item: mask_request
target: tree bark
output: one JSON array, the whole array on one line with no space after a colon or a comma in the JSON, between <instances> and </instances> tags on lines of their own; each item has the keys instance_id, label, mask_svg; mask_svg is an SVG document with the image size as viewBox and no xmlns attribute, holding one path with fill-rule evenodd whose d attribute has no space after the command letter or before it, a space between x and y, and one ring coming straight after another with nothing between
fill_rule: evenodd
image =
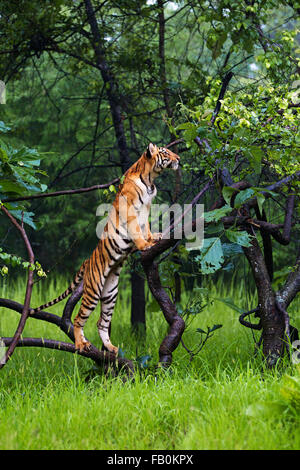
<instances>
[{"instance_id":1,"label":"tree bark","mask_svg":"<svg viewBox=\"0 0 300 470\"><path fill-rule=\"evenodd\" d=\"M28 271L26 289L25 296L24 305L22 309L21 318L19 322L18 326L13 338L12 338L4 357L0 364L0 369L6 364L11 357L19 341L24 329L29 313L31 297L33 285L33 272L29 266ZM34 254L30 243L24 228L23 225L23 220L21 226L5 207L6 206L2 205L1 209L4 213L10 220L20 233L27 251L28 256L28 260L32 266L34 263Z\"/></svg>"},{"instance_id":2,"label":"tree bark","mask_svg":"<svg viewBox=\"0 0 300 470\"><path fill-rule=\"evenodd\" d=\"M261 321L262 328L263 354L266 360L268 367L273 367L282 355L284 350L285 319L276 304L276 300L275 293L272 288L268 271L265 260L256 238L254 238L251 243L251 247L244 247L243 249L251 267L256 286L258 297L259 316Z\"/></svg>"},{"instance_id":3,"label":"tree bark","mask_svg":"<svg viewBox=\"0 0 300 470\"><path fill-rule=\"evenodd\" d=\"M159 275L158 266L154 261L154 256L143 252L141 261L147 277L149 287L151 291L161 308L165 318L170 326L167 336L165 337L160 346L159 353L159 363L164 366L169 366L172 361L172 353L177 347L180 341L185 328L185 321L178 315L175 304L170 299L163 287L162 287Z\"/></svg>"},{"instance_id":4,"label":"tree bark","mask_svg":"<svg viewBox=\"0 0 300 470\"><path fill-rule=\"evenodd\" d=\"M145 308L145 282L143 278L138 273L133 270L131 273L131 324L134 331L138 332L142 329L146 330L145 329L146 325Z\"/></svg>"}]
</instances>

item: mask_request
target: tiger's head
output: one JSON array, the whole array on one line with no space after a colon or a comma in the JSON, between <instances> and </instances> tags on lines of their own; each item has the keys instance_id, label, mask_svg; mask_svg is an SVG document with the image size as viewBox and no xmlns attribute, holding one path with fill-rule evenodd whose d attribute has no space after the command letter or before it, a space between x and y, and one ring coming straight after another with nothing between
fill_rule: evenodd
<instances>
[{"instance_id":1,"label":"tiger's head","mask_svg":"<svg viewBox=\"0 0 300 470\"><path fill-rule=\"evenodd\" d=\"M154 144L150 143L145 153L145 157L152 167L152 172L159 173L166 168L169 168L175 170L179 168L180 157L168 149L163 147L158 147Z\"/></svg>"}]
</instances>

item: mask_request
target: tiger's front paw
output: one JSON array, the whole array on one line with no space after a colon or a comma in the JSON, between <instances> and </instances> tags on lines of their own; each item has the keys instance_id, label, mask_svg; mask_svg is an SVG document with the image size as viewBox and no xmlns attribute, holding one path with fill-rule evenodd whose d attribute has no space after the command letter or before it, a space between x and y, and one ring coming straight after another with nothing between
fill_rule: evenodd
<instances>
[{"instance_id":1,"label":"tiger's front paw","mask_svg":"<svg viewBox=\"0 0 300 470\"><path fill-rule=\"evenodd\" d=\"M104 345L106 349L107 350L112 353L117 357L118 356L118 352L119 348L115 346L110 342Z\"/></svg>"},{"instance_id":2,"label":"tiger's front paw","mask_svg":"<svg viewBox=\"0 0 300 470\"><path fill-rule=\"evenodd\" d=\"M152 236L154 241L158 241L162 239L162 233L153 233Z\"/></svg>"},{"instance_id":3,"label":"tiger's front paw","mask_svg":"<svg viewBox=\"0 0 300 470\"><path fill-rule=\"evenodd\" d=\"M80 353L85 352L89 352L89 351L91 347L91 343L89 341L85 340L82 339L82 340L75 342L75 348L77 351L78 349Z\"/></svg>"},{"instance_id":4,"label":"tiger's front paw","mask_svg":"<svg viewBox=\"0 0 300 470\"><path fill-rule=\"evenodd\" d=\"M152 246L158 241L162 239L162 233L151 233L151 234L148 239L148 244L152 244L150 245Z\"/></svg>"},{"instance_id":5,"label":"tiger's front paw","mask_svg":"<svg viewBox=\"0 0 300 470\"><path fill-rule=\"evenodd\" d=\"M113 347L111 352L117 357L118 356L118 352L119 348L114 346Z\"/></svg>"}]
</instances>

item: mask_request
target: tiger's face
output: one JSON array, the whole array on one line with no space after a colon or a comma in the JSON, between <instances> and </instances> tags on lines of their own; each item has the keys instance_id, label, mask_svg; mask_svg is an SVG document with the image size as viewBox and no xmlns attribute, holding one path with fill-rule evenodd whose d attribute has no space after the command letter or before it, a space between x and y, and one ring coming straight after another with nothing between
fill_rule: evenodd
<instances>
[{"instance_id":1,"label":"tiger's face","mask_svg":"<svg viewBox=\"0 0 300 470\"><path fill-rule=\"evenodd\" d=\"M150 143L147 149L146 153L146 157L148 161L152 164L152 169L155 173L159 173L163 170L167 168L175 170L179 168L180 157L168 149L163 147L158 147Z\"/></svg>"}]
</instances>

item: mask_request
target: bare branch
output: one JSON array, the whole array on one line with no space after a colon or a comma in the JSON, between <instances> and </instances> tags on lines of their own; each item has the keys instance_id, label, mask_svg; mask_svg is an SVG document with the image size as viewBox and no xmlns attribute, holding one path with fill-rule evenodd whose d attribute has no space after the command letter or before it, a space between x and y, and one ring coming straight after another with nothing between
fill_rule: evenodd
<instances>
[{"instance_id":1,"label":"bare branch","mask_svg":"<svg viewBox=\"0 0 300 470\"><path fill-rule=\"evenodd\" d=\"M106 184L99 185L95 185L90 187L71 190L63 190L50 193L43 193L35 195L24 196L17 198L9 198L1 201L5 203L30 200L51 197L55 197L63 195L71 195L84 193L89 192L100 189L105 189L112 185L116 184L119 182L119 178L117 178Z\"/></svg>"},{"instance_id":2,"label":"bare branch","mask_svg":"<svg viewBox=\"0 0 300 470\"><path fill-rule=\"evenodd\" d=\"M222 85L217 101L215 109L214 109L212 117L210 123L212 125L214 125L216 119L221 108L221 101L222 101L224 97L230 81L233 76L233 74L232 72L228 72L222 81Z\"/></svg>"},{"instance_id":3,"label":"bare branch","mask_svg":"<svg viewBox=\"0 0 300 470\"><path fill-rule=\"evenodd\" d=\"M253 329L257 330L261 330L262 328L261 322L260 322L257 324L253 324L249 322L244 320L245 317L251 315L249 314L255 313L259 311L259 308L255 308L247 312L242 313L239 317L239 322L244 326Z\"/></svg>"},{"instance_id":4,"label":"bare branch","mask_svg":"<svg viewBox=\"0 0 300 470\"><path fill-rule=\"evenodd\" d=\"M133 366L131 362L123 358L116 359L113 354L105 351L101 351L96 348L92 347L89 352L82 351L82 353L75 349L75 345L71 343L42 338L23 338L18 341L17 347L35 347L48 348L68 352L75 354L75 353L87 358L91 359L99 365L112 365L115 363L117 363L119 369L125 369L128 373L128 370L133 371ZM11 347L13 338L7 337L1 337L1 339L4 343L5 346Z\"/></svg>"}]
</instances>

